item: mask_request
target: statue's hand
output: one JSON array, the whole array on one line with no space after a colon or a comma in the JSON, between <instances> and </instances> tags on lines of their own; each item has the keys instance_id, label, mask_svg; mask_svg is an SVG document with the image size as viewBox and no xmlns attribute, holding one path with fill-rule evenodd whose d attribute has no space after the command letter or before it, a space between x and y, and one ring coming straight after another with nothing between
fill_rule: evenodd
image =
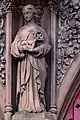
<instances>
[{"instance_id":1,"label":"statue's hand","mask_svg":"<svg viewBox=\"0 0 80 120\"><path fill-rule=\"evenodd\" d=\"M23 41L19 41L18 44L18 48L21 52L25 50L27 50L27 48L26 41L22 40Z\"/></svg>"},{"instance_id":2,"label":"statue's hand","mask_svg":"<svg viewBox=\"0 0 80 120\"><path fill-rule=\"evenodd\" d=\"M32 51L32 49L33 49L35 45L35 41L23 41L22 44L22 48L23 50Z\"/></svg>"},{"instance_id":3,"label":"statue's hand","mask_svg":"<svg viewBox=\"0 0 80 120\"><path fill-rule=\"evenodd\" d=\"M21 46L22 46L26 45L26 41L24 40L21 41Z\"/></svg>"},{"instance_id":4,"label":"statue's hand","mask_svg":"<svg viewBox=\"0 0 80 120\"><path fill-rule=\"evenodd\" d=\"M32 52L39 52L43 47L43 45L39 46L35 48L32 49Z\"/></svg>"}]
</instances>

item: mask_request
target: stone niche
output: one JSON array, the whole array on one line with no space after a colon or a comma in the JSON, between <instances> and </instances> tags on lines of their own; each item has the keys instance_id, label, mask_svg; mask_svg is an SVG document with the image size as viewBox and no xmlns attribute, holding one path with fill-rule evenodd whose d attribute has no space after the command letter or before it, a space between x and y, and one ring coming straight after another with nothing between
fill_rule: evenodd
<instances>
[{"instance_id":1,"label":"stone niche","mask_svg":"<svg viewBox=\"0 0 80 120\"><path fill-rule=\"evenodd\" d=\"M42 0L34 0L36 1L28 0L6 0L6 1L4 0L6 11L6 17L5 22L6 22L5 26L6 36L6 97L5 116L5 120L19 120L17 119L24 120L45 120L43 119L50 120L48 119L52 120L52 119L56 120L57 118L56 98L56 34L57 20L58 22L57 17L56 11L57 9L57 5L56 1ZM12 45L14 41L14 39L18 31L22 26L26 25L26 21L24 19L22 14L22 10L23 6L27 5L31 5L30 4L36 7L37 10L39 14L37 15L39 16L37 22L38 20L38 24L42 27L40 28L44 29L48 36L48 43L50 44L51 48L51 49L45 57L48 65L46 83L45 81L44 94L46 106L46 110L43 112L19 112L19 108L17 103L19 99L16 97L17 89L17 80L18 62L19 64L18 59L16 59L11 55ZM48 48L47 46L45 49ZM48 44L47 45L48 47Z\"/></svg>"},{"instance_id":2,"label":"stone niche","mask_svg":"<svg viewBox=\"0 0 80 120\"><path fill-rule=\"evenodd\" d=\"M47 74L48 74L45 85L45 92L46 106L47 114L46 112L44 113L20 113L19 114L18 109L16 105L16 88L17 80L16 82L17 76L17 63L19 62L12 57L12 100L13 110L15 114L13 115L12 120L18 120L16 119L25 120L46 120L50 119L51 120L57 118L52 116L57 116L56 115L55 95L55 81L54 83L55 79L55 71L53 75L53 72L55 68L55 66L53 65L55 61L55 55L53 58L53 54L56 55L53 52L55 51L53 50L49 52L46 57L46 61L48 65L48 67ZM27 23L25 21L24 19L21 11L22 7L23 6L29 4L31 4L35 6L41 10L43 15L40 21L41 21L41 26L46 32L49 38L49 41L48 41L51 45L51 42L53 47L54 45L54 43L52 43L54 38L53 35L52 36L52 39L50 35L55 33L55 29L53 33L52 33L52 28L53 30L54 28L53 20L52 23L51 22L51 14L48 2L50 1L46 0L36 0L34 1L30 0L26 0L22 1L24 0L18 1L20 0L15 0L16 8L14 9L12 15L13 13L13 17L12 21L13 19L12 28L13 30L12 35L13 41L16 34L19 29L20 28ZM52 111L55 115L53 115L51 113ZM52 25L50 25L53 24L53 28L51 27ZM50 111L49 113L49 109L51 109L51 112ZM53 91L54 91L54 93L50 92ZM53 16L54 18L54 13ZM52 59L51 57L52 55ZM52 88L51 86L52 84Z\"/></svg>"}]
</instances>

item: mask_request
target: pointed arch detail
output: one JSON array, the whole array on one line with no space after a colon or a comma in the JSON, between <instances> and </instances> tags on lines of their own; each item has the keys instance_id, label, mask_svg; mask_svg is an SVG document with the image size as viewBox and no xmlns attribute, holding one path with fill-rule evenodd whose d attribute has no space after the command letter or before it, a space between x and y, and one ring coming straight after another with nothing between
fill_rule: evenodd
<instances>
[{"instance_id":1,"label":"pointed arch detail","mask_svg":"<svg viewBox=\"0 0 80 120\"><path fill-rule=\"evenodd\" d=\"M70 67L66 75L65 76L63 81L58 91L57 97L57 101L58 115L58 119L60 120L64 120L66 114L72 101L74 97L78 90L79 92L80 88L80 54L78 54L75 58Z\"/></svg>"}]
</instances>

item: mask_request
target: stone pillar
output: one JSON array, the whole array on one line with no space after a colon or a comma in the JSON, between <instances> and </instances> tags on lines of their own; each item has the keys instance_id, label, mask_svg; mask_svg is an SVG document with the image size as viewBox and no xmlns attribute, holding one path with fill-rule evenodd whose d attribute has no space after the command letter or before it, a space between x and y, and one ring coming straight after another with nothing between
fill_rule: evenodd
<instances>
[{"instance_id":1,"label":"stone pillar","mask_svg":"<svg viewBox=\"0 0 80 120\"><path fill-rule=\"evenodd\" d=\"M11 98L13 97L11 97L12 83L12 66L11 68L12 64L11 55L10 49L12 41L12 1L8 0L7 0L5 4L6 6L6 99L5 114L5 120L11 120L12 112L13 111L12 106L12 102Z\"/></svg>"},{"instance_id":2,"label":"stone pillar","mask_svg":"<svg viewBox=\"0 0 80 120\"><path fill-rule=\"evenodd\" d=\"M49 7L51 18L51 43L52 47L51 54L51 97L50 106L50 110L48 110L52 113L54 120L58 119L57 118L57 114L56 101L56 32L57 34L56 29L56 24L57 26L56 19L57 21L56 16L56 10L57 4L56 6L56 1L52 0L53 1L49 1L48 5L49 3Z\"/></svg>"}]
</instances>

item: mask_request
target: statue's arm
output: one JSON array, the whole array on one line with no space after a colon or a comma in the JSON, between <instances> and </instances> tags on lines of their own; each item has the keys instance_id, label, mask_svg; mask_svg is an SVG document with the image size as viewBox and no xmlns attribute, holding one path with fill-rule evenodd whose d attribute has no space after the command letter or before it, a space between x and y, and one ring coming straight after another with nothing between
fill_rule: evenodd
<instances>
[{"instance_id":1,"label":"statue's arm","mask_svg":"<svg viewBox=\"0 0 80 120\"><path fill-rule=\"evenodd\" d=\"M25 56L23 52L22 53L20 44L21 40L18 34L17 34L12 44L11 45L11 54L16 58L23 58Z\"/></svg>"},{"instance_id":2,"label":"statue's arm","mask_svg":"<svg viewBox=\"0 0 80 120\"><path fill-rule=\"evenodd\" d=\"M32 52L34 52L34 56L36 57L40 57L44 56L50 51L51 47L48 43L43 43L43 44L33 49Z\"/></svg>"}]
</instances>

